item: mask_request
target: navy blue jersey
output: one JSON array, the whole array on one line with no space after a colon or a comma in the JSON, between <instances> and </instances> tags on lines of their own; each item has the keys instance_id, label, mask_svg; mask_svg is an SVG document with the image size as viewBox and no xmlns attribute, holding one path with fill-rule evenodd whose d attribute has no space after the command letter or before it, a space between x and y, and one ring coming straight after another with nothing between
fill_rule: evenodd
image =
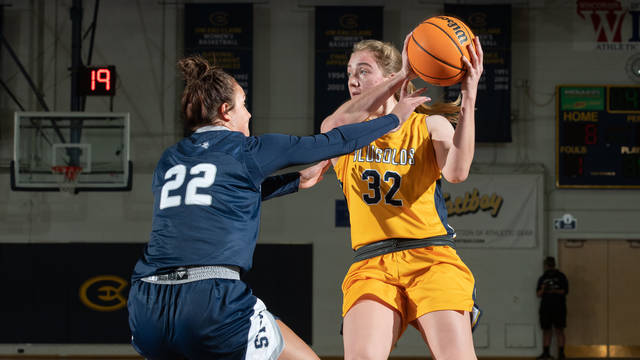
<instances>
[{"instance_id":1,"label":"navy blue jersey","mask_svg":"<svg viewBox=\"0 0 640 360\"><path fill-rule=\"evenodd\" d=\"M566 296L569 291L569 286L567 278L563 273L556 269L550 269L545 271L543 275L538 280L537 287L537 291L541 289L543 285L546 287L541 299L541 308L552 306L564 306L566 303ZM552 293L551 290L564 290L564 294Z\"/></svg>"},{"instance_id":2,"label":"navy blue jersey","mask_svg":"<svg viewBox=\"0 0 640 360\"><path fill-rule=\"evenodd\" d=\"M275 134L251 137L220 127L205 127L166 150L163 154L155 170L152 183L152 190L155 198L151 235L143 256L135 266L133 280L139 279L172 268L183 266L214 265L226 265L237 266L246 272L251 266L253 253L258 235L261 203L262 199L286 194L297 190L298 183L295 178L284 176L267 178L274 172L289 166L313 162L348 153L365 146L398 125L398 118L392 114L360 124L338 127L324 134L303 137ZM262 183L268 184L269 190L262 193Z\"/></svg>"}]
</instances>

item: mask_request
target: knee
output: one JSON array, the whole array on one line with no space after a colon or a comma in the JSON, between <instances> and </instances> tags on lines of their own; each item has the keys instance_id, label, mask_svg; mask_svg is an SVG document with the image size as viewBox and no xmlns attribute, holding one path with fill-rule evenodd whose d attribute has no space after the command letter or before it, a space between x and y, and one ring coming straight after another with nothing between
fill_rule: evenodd
<instances>
[{"instance_id":1,"label":"knee","mask_svg":"<svg viewBox=\"0 0 640 360\"><path fill-rule=\"evenodd\" d=\"M379 357L381 356L376 357L372 354L355 354L357 355L349 356L345 356L345 360L373 360L384 359L387 357Z\"/></svg>"},{"instance_id":2,"label":"knee","mask_svg":"<svg viewBox=\"0 0 640 360\"><path fill-rule=\"evenodd\" d=\"M357 349L349 353L345 353L344 360L383 360L388 358L388 353L385 354L381 351L377 351L372 348L374 347L366 347L362 349Z\"/></svg>"}]
</instances>

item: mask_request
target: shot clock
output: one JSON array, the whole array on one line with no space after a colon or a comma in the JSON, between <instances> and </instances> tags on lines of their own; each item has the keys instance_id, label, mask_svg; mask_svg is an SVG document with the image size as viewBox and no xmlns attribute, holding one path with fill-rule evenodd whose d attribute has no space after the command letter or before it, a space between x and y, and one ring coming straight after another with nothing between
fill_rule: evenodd
<instances>
[{"instance_id":1,"label":"shot clock","mask_svg":"<svg viewBox=\"0 0 640 360\"><path fill-rule=\"evenodd\" d=\"M77 86L79 95L88 96L115 96L116 70L115 66L111 65L110 66L88 67L83 67L80 71L77 78Z\"/></svg>"},{"instance_id":2,"label":"shot clock","mask_svg":"<svg viewBox=\"0 0 640 360\"><path fill-rule=\"evenodd\" d=\"M586 85L561 85L557 87L556 132L556 185L560 188L640 188L640 86Z\"/></svg>"}]
</instances>

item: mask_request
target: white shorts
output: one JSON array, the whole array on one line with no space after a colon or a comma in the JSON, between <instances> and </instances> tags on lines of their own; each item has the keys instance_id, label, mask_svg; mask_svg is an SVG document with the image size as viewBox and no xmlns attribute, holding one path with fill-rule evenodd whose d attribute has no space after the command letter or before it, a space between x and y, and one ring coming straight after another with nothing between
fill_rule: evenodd
<instances>
[{"instance_id":1,"label":"white shorts","mask_svg":"<svg viewBox=\"0 0 640 360\"><path fill-rule=\"evenodd\" d=\"M258 298L254 308L254 313L250 318L251 326L248 335L248 341L245 360L277 360L284 349L284 341L278 325L274 317L266 308L265 304Z\"/></svg>"}]
</instances>

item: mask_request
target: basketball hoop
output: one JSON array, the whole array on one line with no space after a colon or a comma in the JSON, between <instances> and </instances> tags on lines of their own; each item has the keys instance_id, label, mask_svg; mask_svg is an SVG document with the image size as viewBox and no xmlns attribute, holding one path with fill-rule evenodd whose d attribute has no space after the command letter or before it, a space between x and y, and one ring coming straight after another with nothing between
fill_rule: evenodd
<instances>
[{"instance_id":1,"label":"basketball hoop","mask_svg":"<svg viewBox=\"0 0 640 360\"><path fill-rule=\"evenodd\" d=\"M78 176L82 171L83 168L79 166L62 166L52 166L51 169L52 172L56 178L59 188L61 192L65 192L69 194L74 194L77 186L78 180Z\"/></svg>"}]
</instances>

